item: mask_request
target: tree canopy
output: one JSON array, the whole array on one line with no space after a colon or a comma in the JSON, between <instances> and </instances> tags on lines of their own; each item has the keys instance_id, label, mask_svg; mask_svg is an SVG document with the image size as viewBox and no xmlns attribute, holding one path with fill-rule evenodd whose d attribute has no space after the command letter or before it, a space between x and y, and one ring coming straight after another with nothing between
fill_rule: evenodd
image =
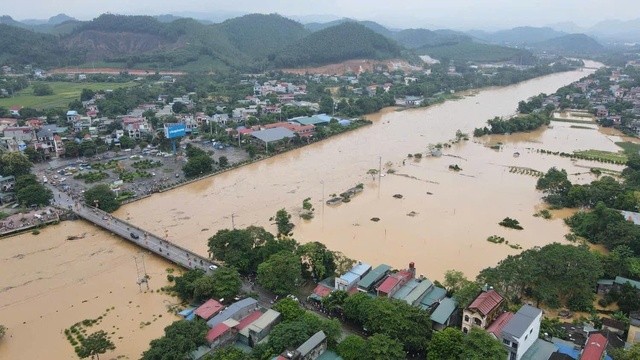
<instances>
[{"instance_id":1,"label":"tree canopy","mask_svg":"<svg viewBox=\"0 0 640 360\"><path fill-rule=\"evenodd\" d=\"M78 356L82 359L91 357L93 359L94 355L98 360L100 354L104 354L109 350L115 350L115 346L105 331L100 330L87 336L87 337L80 338L80 344L75 349Z\"/></svg>"},{"instance_id":2,"label":"tree canopy","mask_svg":"<svg viewBox=\"0 0 640 360\"><path fill-rule=\"evenodd\" d=\"M257 282L262 286L278 295L285 295L295 293L302 279L302 269L299 257L292 253L286 251L282 251L272 255L258 266L257 275Z\"/></svg>"},{"instance_id":3,"label":"tree canopy","mask_svg":"<svg viewBox=\"0 0 640 360\"><path fill-rule=\"evenodd\" d=\"M97 185L89 189L84 193L85 203L89 206L96 206L100 209L107 212L113 212L119 208L120 204L116 197L115 193L110 189L108 185L103 184Z\"/></svg>"},{"instance_id":4,"label":"tree canopy","mask_svg":"<svg viewBox=\"0 0 640 360\"><path fill-rule=\"evenodd\" d=\"M142 354L142 360L158 360L181 359L186 358L189 353L195 350L200 346L206 344L205 336L208 330L206 323L197 318L192 321L186 321L180 320L173 323L164 329L164 336L158 339L155 339L150 342L150 348Z\"/></svg>"}]
</instances>

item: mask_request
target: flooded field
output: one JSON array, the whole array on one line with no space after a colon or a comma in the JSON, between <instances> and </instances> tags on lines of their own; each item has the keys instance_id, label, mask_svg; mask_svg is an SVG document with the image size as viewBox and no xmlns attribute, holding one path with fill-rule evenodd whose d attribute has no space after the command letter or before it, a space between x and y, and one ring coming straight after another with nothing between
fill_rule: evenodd
<instances>
[{"instance_id":1,"label":"flooded field","mask_svg":"<svg viewBox=\"0 0 640 360\"><path fill-rule=\"evenodd\" d=\"M482 139L482 143L471 140L444 150L441 158L406 159L408 153L426 153L428 145L445 142L453 138L457 129L469 134L489 118L513 114L519 101L542 92L551 93L560 87L586 76L588 72L577 71L548 76L505 88L483 90L473 96L423 109L400 111L389 109L370 117L374 125L334 138L128 205L116 214L159 234L168 233L169 237L188 248L206 253L206 239L220 229L253 225L270 226L268 219L281 207L293 213L300 209L303 199L311 197L316 209L316 218L310 221L296 219L295 238L302 242L319 241L354 258L374 264L384 262L396 267L415 261L420 272L433 279L441 279L446 269L459 268L472 278L480 270L519 250L486 242L489 235L502 235L511 243L525 248L564 240L567 229L561 220L545 220L532 215L540 208L540 194L534 190L536 177L511 172L511 167L528 168L544 172L552 166L567 168L574 181L585 182L594 179L588 174L591 167L607 167L617 171L620 167L539 154L535 149L570 152L581 149L618 150L614 143L619 138L591 129L574 128L571 124L554 122L550 128L530 133ZM336 207L322 206L331 193L339 193L359 183L365 183L365 191L350 202ZM518 219L525 226L523 231L507 230L496 224L506 216ZM388 162L398 173L382 177L380 184L367 173L368 169L388 168ZM505 143L500 151L489 149L485 143ZM463 170L459 172L449 171L448 166L458 164ZM402 199L393 198L394 193L403 195ZM381 218L379 222L369 221L374 217Z\"/></svg>"},{"instance_id":2,"label":"flooded field","mask_svg":"<svg viewBox=\"0 0 640 360\"><path fill-rule=\"evenodd\" d=\"M175 302L174 298L152 291L141 292L136 282L137 276L134 257L138 257L138 266L142 269L142 258L139 249L118 238L81 221L75 221L45 228L36 236L29 233L0 240L0 323L9 328L0 348L0 359L78 359L63 332L73 324L86 319L94 319L105 314L103 322L88 329L88 334L102 329L110 334L117 350L107 353L105 358L115 358L138 359L143 351L147 349L149 341L162 335L164 327L177 318L167 311L167 306ZM174 266L154 256L145 256L144 260L151 290L167 285L166 268ZM66 236L81 236L85 238L69 241Z\"/></svg>"}]
</instances>

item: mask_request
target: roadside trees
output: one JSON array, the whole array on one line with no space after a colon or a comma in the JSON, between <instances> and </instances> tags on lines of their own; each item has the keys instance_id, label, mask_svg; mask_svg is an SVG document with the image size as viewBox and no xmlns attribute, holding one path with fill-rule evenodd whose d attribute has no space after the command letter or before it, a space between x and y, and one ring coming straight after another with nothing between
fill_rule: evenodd
<instances>
[{"instance_id":1,"label":"roadside trees","mask_svg":"<svg viewBox=\"0 0 640 360\"><path fill-rule=\"evenodd\" d=\"M15 176L16 178L19 176L29 174L31 169L33 165L26 156L19 152L5 152L0 157L0 171L1 175L8 176Z\"/></svg>"}]
</instances>

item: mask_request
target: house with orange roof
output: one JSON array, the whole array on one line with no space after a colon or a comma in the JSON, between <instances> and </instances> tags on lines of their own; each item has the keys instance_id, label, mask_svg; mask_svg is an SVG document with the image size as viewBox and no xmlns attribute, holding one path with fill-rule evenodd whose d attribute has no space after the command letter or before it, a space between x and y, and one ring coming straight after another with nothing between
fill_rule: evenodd
<instances>
[{"instance_id":1,"label":"house with orange roof","mask_svg":"<svg viewBox=\"0 0 640 360\"><path fill-rule=\"evenodd\" d=\"M468 333L473 326L485 329L499 316L506 300L498 293L494 290L490 289L479 294L468 307L463 310L462 329L463 333Z\"/></svg>"}]
</instances>

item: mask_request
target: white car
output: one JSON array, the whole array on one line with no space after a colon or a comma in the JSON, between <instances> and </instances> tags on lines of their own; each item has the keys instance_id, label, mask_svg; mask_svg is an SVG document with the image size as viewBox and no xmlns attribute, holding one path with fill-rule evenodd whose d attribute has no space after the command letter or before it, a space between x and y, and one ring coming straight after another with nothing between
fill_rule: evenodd
<instances>
[{"instance_id":1,"label":"white car","mask_svg":"<svg viewBox=\"0 0 640 360\"><path fill-rule=\"evenodd\" d=\"M209 268L209 270L216 270L218 267L215 265L210 265Z\"/></svg>"}]
</instances>

